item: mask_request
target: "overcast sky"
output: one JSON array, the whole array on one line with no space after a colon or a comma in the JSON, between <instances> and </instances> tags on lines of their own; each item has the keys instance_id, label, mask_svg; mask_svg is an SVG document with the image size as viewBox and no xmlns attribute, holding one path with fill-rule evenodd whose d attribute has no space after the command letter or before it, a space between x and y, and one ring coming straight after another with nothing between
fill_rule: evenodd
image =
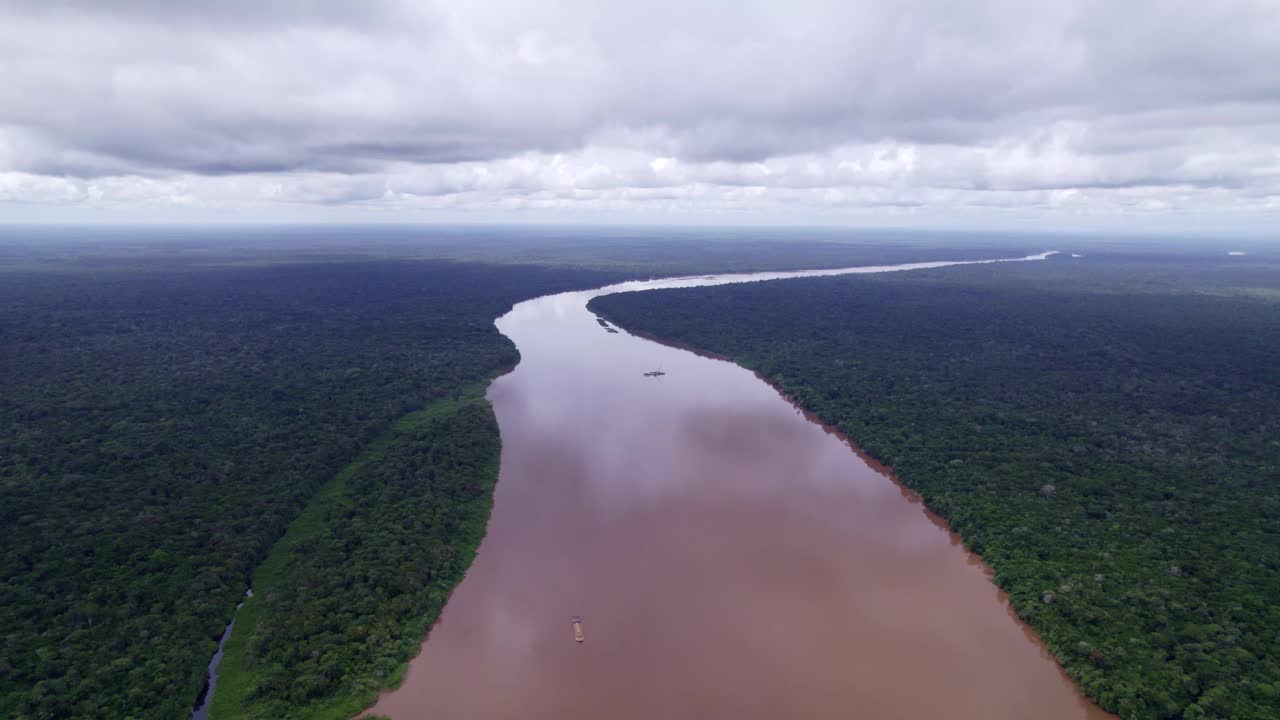
<instances>
[{"instance_id":1,"label":"overcast sky","mask_svg":"<svg viewBox=\"0 0 1280 720\"><path fill-rule=\"evenodd\" d=\"M0 222L70 220L444 220L701 222L1265 230L1280 221L1280 0L1041 2L1022 0L730 1L436 2L97 0L8 0L0 4Z\"/></svg>"}]
</instances>

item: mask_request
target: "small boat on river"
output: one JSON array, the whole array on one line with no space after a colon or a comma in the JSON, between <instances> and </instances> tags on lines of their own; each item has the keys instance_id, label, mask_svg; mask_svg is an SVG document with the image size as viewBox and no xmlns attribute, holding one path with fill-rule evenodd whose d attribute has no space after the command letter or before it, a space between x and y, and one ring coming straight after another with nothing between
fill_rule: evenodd
<instances>
[{"instance_id":1,"label":"small boat on river","mask_svg":"<svg viewBox=\"0 0 1280 720\"><path fill-rule=\"evenodd\" d=\"M578 644L584 642L584 635L581 618L578 616L573 616L572 621L572 626L575 640Z\"/></svg>"}]
</instances>

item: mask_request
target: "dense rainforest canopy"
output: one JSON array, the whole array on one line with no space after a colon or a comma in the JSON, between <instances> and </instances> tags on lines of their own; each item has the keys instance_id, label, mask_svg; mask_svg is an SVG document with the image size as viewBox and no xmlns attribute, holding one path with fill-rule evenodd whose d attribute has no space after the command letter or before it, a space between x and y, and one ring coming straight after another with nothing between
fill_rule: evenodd
<instances>
[{"instance_id":1,"label":"dense rainforest canopy","mask_svg":"<svg viewBox=\"0 0 1280 720\"><path fill-rule=\"evenodd\" d=\"M473 551L497 451L496 431L475 385L518 358L491 323L515 302L538 295L650 275L1016 255L1018 242L970 239L962 248L902 237L852 239L835 232L533 228L103 227L0 227L0 592L0 717L185 718L204 683L206 664L251 575L262 591L246 604L228 647L213 717L341 716L388 682L420 638ZM430 515L432 521L397 525L406 512Z\"/></svg>"},{"instance_id":2,"label":"dense rainforest canopy","mask_svg":"<svg viewBox=\"0 0 1280 720\"><path fill-rule=\"evenodd\" d=\"M518 358L491 322L520 299L638 276L1023 255L1040 250L1007 238L839 240L833 233L749 236L729 231L541 231L316 229L3 229L0 242L0 718L184 718L203 685L206 662L251 577L259 592L245 605L228 646L213 718L343 718L395 679L469 561L487 517L498 449L497 430L480 392L484 380ZM1273 426L1260 419L1253 435L1239 433L1238 395L1257 391L1247 409L1275 401L1236 367L1272 349L1275 273L1217 274L1217 285L1187 296L1185 264L1051 273L1048 298L1105 321L1069 337L1109 343L1084 365L1108 381L1084 392L1070 367L1052 373L1080 416L1121 433L1103 443L1073 424L1085 444L1064 466L1049 409L1029 410L1022 404L1050 402L1025 373L1010 372L1005 391L968 408L955 399L990 390L988 374L915 399L960 413L986 409L975 425L989 444L977 453L961 425L906 413L912 365L891 369L910 345L894 322L854 327L834 295L723 312L712 302L706 312L733 319L749 312L788 326L758 328L788 341L770 351L759 337L737 336L787 387L818 409L829 394L851 432L924 486L930 477L1004 494L1007 473L1038 467L1035 497L969 503L964 492L925 492L997 566L1023 614L1033 619L1091 691L1120 693L1147 708L1213 707L1223 694L1266 702L1267 635L1254 629L1277 590L1256 583L1275 576L1274 496L1250 486L1233 521L1221 500L1248 477L1275 477ZM971 320L1026 295L1040 299L975 337L947 336L968 370L1011 371L1036 343L1060 337L1042 327L1012 346L1010 322L1051 322L1031 267L925 275L851 287L916 288L884 308L894 318L935 305L971 305ZM1182 345L1222 337L1222 368L1196 359L1157 414L1123 416L1109 406L1116 357L1134 366L1121 391L1142 399L1170 383L1142 353L1171 332ZM1108 605L1114 620L1086 633L1079 619L1097 592L1153 605L1166 619L1157 633ZM1187 460L1161 478L1160 509L1179 522L1170 536L1149 508L1128 508L1114 478L1144 478ZM1207 392L1211 400L1189 446L1161 441L1164 425L1192 412ZM1109 549L1097 587L1066 580L1100 543ZM1156 329L1107 319L1132 294L1154 297L1142 314ZM1001 535L999 521L1027 503L1054 521L1042 542L1037 515ZM653 331L708 331L701 312ZM1133 546L1128 516L1144 518L1153 539ZM1256 346L1239 347L1241 322L1260 328ZM1047 545L1062 533L1087 532L1068 550ZM1009 426L1033 435L1040 448L1027 452L1017 431L988 437ZM1105 633L1134 626L1139 650ZM1172 296L1196 309L1188 326L1180 310L1158 299ZM1171 678L1167 699L1153 698L1151 677ZM949 383L964 378L954 357L942 365ZM1213 548L1221 523L1241 531ZM823 357L834 361L829 379L810 366ZM1190 481L1206 467L1214 468L1209 488ZM978 479L981 463L999 457L999 468ZM877 289L859 297L863 308L881 301ZM917 355L918 372L942 372ZM1223 591L1238 599L1223 616ZM949 448L939 472L936 447Z\"/></svg>"},{"instance_id":3,"label":"dense rainforest canopy","mask_svg":"<svg viewBox=\"0 0 1280 720\"><path fill-rule=\"evenodd\" d=\"M1280 701L1280 389L1275 370L1280 353L1280 264L1258 258L1142 257L1113 253L1035 262L613 295L596 299L591 307L620 325L732 358L761 374L893 468L991 564L1018 613L1033 625L1088 694L1124 718L1279 718Z\"/></svg>"},{"instance_id":4,"label":"dense rainforest canopy","mask_svg":"<svg viewBox=\"0 0 1280 720\"><path fill-rule=\"evenodd\" d=\"M399 418L483 380L519 359L512 345L494 329L493 320L517 301L545 293L609 282L619 275L585 271L427 261L384 261L210 268L130 266L6 272L0 286L0 629L0 718L185 718L204 681L206 664L255 567L314 493ZM404 474L441 479L440 524L357 562L376 569L358 582L381 589L369 603L405 603L383 619L390 624L426 614L440 601L440 584L428 585L428 595L388 599L383 575L388 557L410 551L399 543L434 543L443 529L461 527L460 548L474 532L476 494L489 476L477 469L496 456L496 430L485 411L469 408L458 415L464 427L440 446L421 438L405 444L380 492L392 493ZM312 697L345 659L322 655L302 664L309 681L291 689ZM278 640L306 634L299 627L271 625L259 648L264 661L292 666ZM352 627L316 626L326 633L385 633L385 626L367 622L368 608L351 607ZM457 578L461 556L412 571L433 578ZM336 515L331 532L348 534L364 520ZM424 458L443 463L440 468L423 468ZM315 590L301 581L294 592Z\"/></svg>"},{"instance_id":5,"label":"dense rainforest canopy","mask_svg":"<svg viewBox=\"0 0 1280 720\"><path fill-rule=\"evenodd\" d=\"M441 610L450 590L459 582L484 534L498 472L499 442L496 421L478 386L458 399L441 400L404 418L318 493L254 575L254 593L237 615L235 630L228 643L210 715L215 720L231 718L346 720L374 702L378 690L397 680Z\"/></svg>"}]
</instances>

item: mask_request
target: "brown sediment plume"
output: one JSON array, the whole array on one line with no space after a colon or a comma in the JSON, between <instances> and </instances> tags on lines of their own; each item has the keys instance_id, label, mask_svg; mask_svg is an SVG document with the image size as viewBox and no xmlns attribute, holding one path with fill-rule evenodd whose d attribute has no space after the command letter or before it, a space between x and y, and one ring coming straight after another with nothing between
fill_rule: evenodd
<instances>
[{"instance_id":1,"label":"brown sediment plume","mask_svg":"<svg viewBox=\"0 0 1280 720\"><path fill-rule=\"evenodd\" d=\"M503 433L502 468L489 529L476 560L397 690L384 694L372 711L400 720L448 718L949 718L1083 720L1111 717L1086 701L1026 626L1016 620L983 564L893 476L744 368L627 334L605 335L584 306L591 293L572 293L521 303L498 324L520 349L522 362L488 389ZM591 628L589 642L577 643L567 628L575 615ZM661 379L642 376L656 366L666 371Z\"/></svg>"}]
</instances>

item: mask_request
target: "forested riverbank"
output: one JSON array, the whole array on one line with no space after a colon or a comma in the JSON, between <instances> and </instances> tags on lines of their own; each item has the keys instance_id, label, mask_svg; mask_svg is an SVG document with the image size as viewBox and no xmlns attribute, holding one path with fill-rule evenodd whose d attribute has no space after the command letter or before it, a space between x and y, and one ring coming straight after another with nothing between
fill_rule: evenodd
<instances>
[{"instance_id":1,"label":"forested riverbank","mask_svg":"<svg viewBox=\"0 0 1280 720\"><path fill-rule=\"evenodd\" d=\"M661 242L643 233L613 233L608 244L591 240L589 233L395 230L310 229L8 228L0 241L0 488L0 571L0 716L184 718L204 683L206 664L248 581L286 529L335 477L398 419L456 395L518 361L514 349L491 322L522 299L662 272L880 263L947 257L987 257L1012 254L998 242L950 248L931 241L839 241L835 235L790 240L696 233ZM372 615L333 615L323 598L349 589L308 585L323 568L299 563L293 580L315 592L302 597L282 596L270 607L313 608L302 616L325 621L274 625L247 657L236 712L283 714L365 696L370 683L383 682L395 651L380 647L367 665L323 651L314 658L292 658L287 647L325 641L367 650L371 627L400 627L436 612L430 605L377 604ZM380 532L378 524L363 520L346 528L344 553ZM274 682L281 667L309 679L302 697ZM429 255L501 260L504 264L417 259ZM373 568L395 555L361 555ZM251 636L240 623L232 641Z\"/></svg>"},{"instance_id":2,"label":"forested riverbank","mask_svg":"<svg viewBox=\"0 0 1280 720\"><path fill-rule=\"evenodd\" d=\"M1274 718L1280 694L1280 620L1272 599L1280 595L1280 449L1275 440L1280 397L1271 373L1280 345L1279 282L1275 264L1113 256L1032 263L627 294L597 298L591 307L619 325L730 357L757 371L893 468L991 564L1018 612L1036 628L1072 676L1105 707L1132 718Z\"/></svg>"},{"instance_id":3,"label":"forested riverbank","mask_svg":"<svg viewBox=\"0 0 1280 720\"><path fill-rule=\"evenodd\" d=\"M11 718L118 717L185 718L204 683L206 664L252 572L317 490L398 419L476 384L519 360L513 346L494 329L492 320L523 298L616 280L616 273L428 261L356 262L238 267L128 265L5 273L0 289L0 428L0 572L0 715ZM335 627L327 616L322 624L273 627L273 639L344 638L362 627ZM495 440L483 412L469 408L457 416L475 431L469 442ZM324 694L325 654L302 665L314 682L306 692ZM434 446L429 454L457 464L464 459ZM467 464L478 450L496 457L496 445L465 450ZM280 645L263 644L264 657L274 662ZM391 628L405 617L399 609L385 618ZM421 602L402 611L431 614Z\"/></svg>"},{"instance_id":4,"label":"forested riverbank","mask_svg":"<svg viewBox=\"0 0 1280 720\"><path fill-rule=\"evenodd\" d=\"M658 273L885 262L932 257L938 243L846 238L838 234L556 229L309 227L70 227L0 228L0 529L0 629L0 716L184 718L204 683L206 664L251 574L319 489L399 419L515 364L518 354L491 324L516 301ZM945 256L978 257L1008 254L999 241L945 251ZM317 685L297 706L351 691L324 684L333 674L318 670ZM290 636L302 643L307 633L363 633L362 627L315 624ZM284 696L264 689L258 698L268 705Z\"/></svg>"},{"instance_id":5,"label":"forested riverbank","mask_svg":"<svg viewBox=\"0 0 1280 720\"><path fill-rule=\"evenodd\" d=\"M255 597L246 601L227 649L211 711L213 719L350 718L373 702L379 689L395 684L469 564L484 534L498 471L499 431L480 384L456 399L441 400L402 419L319 492L254 574Z\"/></svg>"}]
</instances>

